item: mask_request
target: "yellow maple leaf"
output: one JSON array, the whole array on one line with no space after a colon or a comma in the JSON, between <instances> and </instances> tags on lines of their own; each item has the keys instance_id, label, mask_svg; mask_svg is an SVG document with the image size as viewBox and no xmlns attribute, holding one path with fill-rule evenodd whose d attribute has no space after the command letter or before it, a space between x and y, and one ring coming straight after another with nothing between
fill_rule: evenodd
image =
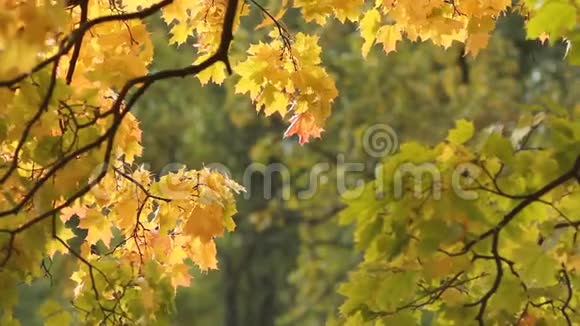
<instances>
[{"instance_id":1,"label":"yellow maple leaf","mask_svg":"<svg viewBox=\"0 0 580 326\"><path fill-rule=\"evenodd\" d=\"M379 26L381 19L381 15L378 10L373 8L365 13L362 18L359 25L361 36L363 37L364 41L362 48L362 53L364 57L366 57L370 49L375 42L376 36Z\"/></svg>"},{"instance_id":2,"label":"yellow maple leaf","mask_svg":"<svg viewBox=\"0 0 580 326\"><path fill-rule=\"evenodd\" d=\"M181 264L177 264L172 267L171 274L171 283L175 290L178 286L189 287L191 283L191 276L189 272L189 265L183 263Z\"/></svg>"},{"instance_id":3,"label":"yellow maple leaf","mask_svg":"<svg viewBox=\"0 0 580 326\"><path fill-rule=\"evenodd\" d=\"M193 237L198 237L203 243L210 241L213 237L222 235L224 231L223 212L223 207L216 203L210 203L212 204L201 205L197 205L192 209L186 222L183 231L185 235L189 235Z\"/></svg>"},{"instance_id":4,"label":"yellow maple leaf","mask_svg":"<svg viewBox=\"0 0 580 326\"><path fill-rule=\"evenodd\" d=\"M115 225L125 233L130 232L135 228L139 204L136 198L132 196L128 196L128 197L120 201L115 205L114 210L116 213L117 217L115 220Z\"/></svg>"},{"instance_id":5,"label":"yellow maple leaf","mask_svg":"<svg viewBox=\"0 0 580 326\"><path fill-rule=\"evenodd\" d=\"M107 217L94 210L89 210L86 215L82 218L80 220L78 227L87 230L87 235L85 241L89 244L95 244L101 239L107 247L109 245L112 237L112 232L111 225Z\"/></svg>"},{"instance_id":6,"label":"yellow maple leaf","mask_svg":"<svg viewBox=\"0 0 580 326\"><path fill-rule=\"evenodd\" d=\"M171 31L171 36L169 42L171 44L182 45L180 44L186 43L185 42L190 34L192 29L190 25L186 22L184 23L180 23L176 24L171 28L170 33Z\"/></svg>"},{"instance_id":7,"label":"yellow maple leaf","mask_svg":"<svg viewBox=\"0 0 580 326\"><path fill-rule=\"evenodd\" d=\"M73 281L77 284L73 292L74 298L77 298L80 294L84 286L85 280L87 276L86 270L80 269L73 272L70 278Z\"/></svg>"},{"instance_id":8,"label":"yellow maple leaf","mask_svg":"<svg viewBox=\"0 0 580 326\"><path fill-rule=\"evenodd\" d=\"M83 218L86 215L87 209L86 207L78 202L74 202L76 203L72 206L63 208L60 213L60 218L63 223L68 221L73 215L77 215L79 218Z\"/></svg>"},{"instance_id":9,"label":"yellow maple leaf","mask_svg":"<svg viewBox=\"0 0 580 326\"><path fill-rule=\"evenodd\" d=\"M473 56L477 56L481 49L483 49L487 47L489 39L489 33L477 33L469 35L466 41L465 48L465 55L470 54Z\"/></svg>"},{"instance_id":10,"label":"yellow maple leaf","mask_svg":"<svg viewBox=\"0 0 580 326\"><path fill-rule=\"evenodd\" d=\"M314 21L320 25L324 25L328 16L333 13L332 1L326 0L321 1L319 0L294 0L293 6L301 9L304 18L307 22Z\"/></svg>"},{"instance_id":11,"label":"yellow maple leaf","mask_svg":"<svg viewBox=\"0 0 580 326\"><path fill-rule=\"evenodd\" d=\"M334 0L333 3L334 13L338 20L343 24L347 19L355 23L358 19L360 14L360 7L364 4L364 0Z\"/></svg>"},{"instance_id":12,"label":"yellow maple leaf","mask_svg":"<svg viewBox=\"0 0 580 326\"><path fill-rule=\"evenodd\" d=\"M126 163L132 163L136 157L141 156L142 152L141 140L142 134L141 130L139 126L139 122L132 113L128 113L122 121L116 137L115 142L118 147L116 149L116 153L119 158L123 154Z\"/></svg>"},{"instance_id":13,"label":"yellow maple leaf","mask_svg":"<svg viewBox=\"0 0 580 326\"><path fill-rule=\"evenodd\" d=\"M283 0L281 4L280 3L280 8L278 12L276 14L272 14L272 17L266 15L265 14L263 19L254 29L254 30L258 30L265 27L273 25L275 21L279 22L282 18L288 9L287 4L288 4L288 0Z\"/></svg>"},{"instance_id":14,"label":"yellow maple leaf","mask_svg":"<svg viewBox=\"0 0 580 326\"><path fill-rule=\"evenodd\" d=\"M182 262L187 258L188 258L187 254L180 244L179 246L176 242L171 248L168 259L169 264L174 264L172 265L178 264ZM181 240L185 237L180 237Z\"/></svg>"},{"instance_id":15,"label":"yellow maple leaf","mask_svg":"<svg viewBox=\"0 0 580 326\"><path fill-rule=\"evenodd\" d=\"M177 223L176 217L180 215L181 211L178 205L172 203L162 202L159 207L158 213L156 218L158 222L160 232L165 233L172 229L176 226L176 221Z\"/></svg>"},{"instance_id":16,"label":"yellow maple leaf","mask_svg":"<svg viewBox=\"0 0 580 326\"><path fill-rule=\"evenodd\" d=\"M214 241L203 242L197 238L191 242L189 248L191 260L203 271L207 271L209 269L217 269L217 257L216 259L217 250Z\"/></svg>"},{"instance_id":17,"label":"yellow maple leaf","mask_svg":"<svg viewBox=\"0 0 580 326\"><path fill-rule=\"evenodd\" d=\"M197 74L196 76L200 81L202 85L206 85L207 83L211 81L217 84L222 84L227 77L227 73L225 65L221 62L217 62ZM208 56L202 56L195 61L194 64L197 64L205 60Z\"/></svg>"},{"instance_id":18,"label":"yellow maple leaf","mask_svg":"<svg viewBox=\"0 0 580 326\"><path fill-rule=\"evenodd\" d=\"M55 239L50 239L47 245L46 252L49 257L53 258L55 253L59 252L62 253L67 253L68 249L59 241ZM57 236L66 243L67 242L72 239L76 236L70 228L65 227L61 227L57 232Z\"/></svg>"},{"instance_id":19,"label":"yellow maple leaf","mask_svg":"<svg viewBox=\"0 0 580 326\"><path fill-rule=\"evenodd\" d=\"M384 50L387 54L396 50L396 45L398 41L402 40L401 30L399 26L395 24L396 25L387 25L380 27L377 33L377 42L383 44Z\"/></svg>"},{"instance_id":20,"label":"yellow maple leaf","mask_svg":"<svg viewBox=\"0 0 580 326\"><path fill-rule=\"evenodd\" d=\"M188 18L188 9L190 5L190 1L186 0L174 0L171 4L167 6L162 9L162 17L168 25L175 22L186 22Z\"/></svg>"},{"instance_id":21,"label":"yellow maple leaf","mask_svg":"<svg viewBox=\"0 0 580 326\"><path fill-rule=\"evenodd\" d=\"M148 238L147 242L153 250L154 254L153 258L160 262L165 262L170 260L170 254L172 250L173 246L173 242L170 236L166 234L161 234L157 232L148 232ZM136 246L131 248L133 250L137 252L140 250Z\"/></svg>"},{"instance_id":22,"label":"yellow maple leaf","mask_svg":"<svg viewBox=\"0 0 580 326\"><path fill-rule=\"evenodd\" d=\"M321 63L320 55L322 52L322 48L318 45L319 37L316 35L309 35L302 33L298 33L295 38L294 44L292 46L292 53L303 67L317 65ZM295 70L295 68L292 64L287 67L291 70Z\"/></svg>"},{"instance_id":23,"label":"yellow maple leaf","mask_svg":"<svg viewBox=\"0 0 580 326\"><path fill-rule=\"evenodd\" d=\"M274 113L278 112L282 117L286 114L289 101L288 97L277 88L271 84L267 84L263 89L258 99L257 103L264 108L264 112L266 116L270 116Z\"/></svg>"}]
</instances>

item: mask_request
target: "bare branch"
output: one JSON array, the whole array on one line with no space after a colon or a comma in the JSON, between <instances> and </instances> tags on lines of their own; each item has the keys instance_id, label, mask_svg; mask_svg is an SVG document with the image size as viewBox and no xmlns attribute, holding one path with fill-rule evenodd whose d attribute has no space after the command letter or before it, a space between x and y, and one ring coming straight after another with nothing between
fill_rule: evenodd
<instances>
[{"instance_id":1,"label":"bare branch","mask_svg":"<svg viewBox=\"0 0 580 326\"><path fill-rule=\"evenodd\" d=\"M529 195L525 198L509 212L504 217L501 221L492 228L479 235L476 239L472 240L465 245L461 251L452 253L446 252L448 255L457 256L467 253L474 245L487 238L497 233L512 221L521 211L534 202L538 201L542 196L563 184L577 177L580 172L580 156L579 154L573 167L565 173L547 184L537 191Z\"/></svg>"}]
</instances>

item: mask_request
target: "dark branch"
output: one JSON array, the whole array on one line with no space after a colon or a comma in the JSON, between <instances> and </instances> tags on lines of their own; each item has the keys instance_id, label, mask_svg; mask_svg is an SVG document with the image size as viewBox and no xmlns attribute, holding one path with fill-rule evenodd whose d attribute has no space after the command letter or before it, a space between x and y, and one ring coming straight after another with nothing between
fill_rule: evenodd
<instances>
[{"instance_id":1,"label":"dark branch","mask_svg":"<svg viewBox=\"0 0 580 326\"><path fill-rule=\"evenodd\" d=\"M73 53L70 60L68 69L66 77L66 82L69 86L72 81L73 76L77 61L80 55L80 51L82 46L82 41L85 33L79 35L75 43ZM80 0L79 3L81 11L79 26L85 24L88 18L88 0Z\"/></svg>"},{"instance_id":2,"label":"dark branch","mask_svg":"<svg viewBox=\"0 0 580 326\"><path fill-rule=\"evenodd\" d=\"M577 177L580 172L580 156L578 156L572 168L537 191L529 195L525 198L509 212L504 217L501 221L492 228L481 234L475 239L467 243L461 251L453 253L446 253L452 256L458 256L467 253L474 245L498 232L511 222L521 211L534 202L538 201L543 196L552 190L565 183Z\"/></svg>"},{"instance_id":3,"label":"dark branch","mask_svg":"<svg viewBox=\"0 0 580 326\"><path fill-rule=\"evenodd\" d=\"M499 230L493 233L491 248L491 252L493 256L496 267L496 275L493 283L490 289L478 300L472 303L465 304L466 307L470 307L479 305L479 309L478 313L475 318L480 326L484 326L484 316L487 305L490 299L497 291L501 283L503 276L503 267L501 257L499 253Z\"/></svg>"}]
</instances>

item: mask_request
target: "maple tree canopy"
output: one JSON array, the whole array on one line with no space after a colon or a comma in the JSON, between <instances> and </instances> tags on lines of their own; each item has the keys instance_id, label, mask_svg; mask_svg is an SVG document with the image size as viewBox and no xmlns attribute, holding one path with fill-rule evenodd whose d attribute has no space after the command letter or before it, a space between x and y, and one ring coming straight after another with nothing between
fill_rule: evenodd
<instances>
[{"instance_id":1,"label":"maple tree canopy","mask_svg":"<svg viewBox=\"0 0 580 326\"><path fill-rule=\"evenodd\" d=\"M38 264L59 254L74 258L75 268L67 294L70 304L54 300L45 303L39 312L47 324L62 325L81 319L83 324L164 324L171 313L177 287L191 285L190 261L203 271L218 268L215 239L234 229L235 197L244 187L217 171L180 169L159 178L135 161L142 153L140 124L130 111L152 84L165 79L194 76L203 84L234 80L235 93L247 95L260 113L280 115L289 124L283 138L297 135L300 145L322 136L339 91L322 62L319 35L288 29L283 21L288 10L297 10L303 20L324 28L331 21L354 25L362 39L361 55L366 56L376 43L388 54L396 50L400 41L431 42L446 49L456 42L464 44L464 55L475 57L485 48L499 18L509 12L524 16L528 38L553 43L564 41L568 48L565 61L580 64L579 2L570 0L526 0L515 4L507 0L374 0L282 0L268 9L255 0L72 0L0 0L0 325L16 325L12 309L18 301L18 283L34 281L45 274ZM343 224L354 224L354 238L365 258L338 291L346 297L335 322L356 325L415 325L429 312L438 311L437 324L446 325L504 321L521 325L580 323L580 298L574 289L580 286L580 254L575 244L580 218L580 125L577 113L565 111L523 115L516 141L495 133L482 144L470 144L475 132L472 122L460 120L445 141L434 147L409 142L384 165L384 189L391 190L397 164L434 162L445 174L462 162L476 163L487 172L476 177L478 201L464 201L450 190L449 180L444 180L442 199L390 201L373 197L379 180L365 185L362 197L348 201L340 217ZM196 59L188 66L149 72L154 50L147 19L158 14L168 26L170 42L196 54ZM528 141L535 132L551 133L551 141L527 151ZM552 247L537 245L538 237L549 238L556 232ZM257 41L248 36L258 30L267 32ZM249 24L254 13L263 15L262 22Z\"/></svg>"}]
</instances>

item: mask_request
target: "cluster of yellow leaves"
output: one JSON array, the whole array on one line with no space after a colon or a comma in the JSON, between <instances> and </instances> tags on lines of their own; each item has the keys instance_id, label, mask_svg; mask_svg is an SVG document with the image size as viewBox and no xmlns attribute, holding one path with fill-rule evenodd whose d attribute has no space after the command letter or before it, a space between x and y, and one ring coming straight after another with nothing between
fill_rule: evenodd
<instances>
[{"instance_id":1,"label":"cluster of yellow leaves","mask_svg":"<svg viewBox=\"0 0 580 326\"><path fill-rule=\"evenodd\" d=\"M63 10L61 1L41 1L44 5L38 6L36 1L0 0L0 64L0 79L10 78L17 74L29 71L37 61L50 43L54 43L58 32L62 31L61 26L62 22L66 22L66 16Z\"/></svg>"},{"instance_id":2,"label":"cluster of yellow leaves","mask_svg":"<svg viewBox=\"0 0 580 326\"><path fill-rule=\"evenodd\" d=\"M396 45L404 36L408 39L414 41L425 41L430 40L435 44L448 48L455 41L465 43L465 52L474 55L487 46L490 33L495 28L495 20L511 5L511 1L503 0L479 1L435 1L421 0L417 1L405 0L396 1L390 0L381 1L377 0L374 7L364 13L360 25L361 34L365 42L362 51L365 56L375 42L382 43L386 53L396 50Z\"/></svg>"},{"instance_id":3,"label":"cluster of yellow leaves","mask_svg":"<svg viewBox=\"0 0 580 326\"><path fill-rule=\"evenodd\" d=\"M221 174L205 169L198 171L181 170L156 179L152 173L142 168L130 170L136 158L142 154L140 127L137 119L121 105L113 111L119 90L129 79L146 75L153 56L153 46L145 22L135 19L97 24L84 34L71 83L66 82L74 50L11 87L0 87L0 178L5 178L0 191L0 223L0 281L5 299L0 307L1 323L12 322L10 309L16 302L16 284L25 279L30 281L43 275L38 263L57 254L79 257L72 279L77 283L72 299L81 309L92 310L108 301L112 305L122 298L118 294L124 282L126 291L132 291L135 302L128 296L122 305L135 317L155 318L155 312L172 300L172 296L155 298L154 294L190 284L190 263L196 264L203 271L217 267L215 238L236 227L232 217L235 212L234 194L243 188ZM59 46L80 23L81 7L65 8L64 2L1 0L0 5L0 81L8 80L31 70L35 65L57 53ZM188 14L186 25L194 21L200 23L187 33L195 32L202 54L213 50L219 41L225 1L174 2L164 13L164 18L173 20L176 28L183 28L177 20ZM112 140L111 157L106 175L94 188L57 214L44 214L62 204L92 181L106 159L107 141L73 157L47 181L46 176L64 157L97 141L106 135L119 115L123 116ZM143 9L158 1L128 1L118 8L107 1L88 1L88 20ZM13 214L6 214L27 198L22 208ZM15 156L19 158L13 172L10 167ZM82 241L79 252L71 243ZM199 18L206 15L206 8L208 25ZM95 314L95 323L105 317ZM135 285L140 276L145 278Z\"/></svg>"},{"instance_id":4,"label":"cluster of yellow leaves","mask_svg":"<svg viewBox=\"0 0 580 326\"><path fill-rule=\"evenodd\" d=\"M496 19L504 13L512 3L508 0L466 1L451 0L447 1L411 0L384 0L366 1L372 8L365 10L365 1L332 0L319 1L305 0L295 0L292 6L300 9L306 21L313 21L322 25L326 23L328 18L333 15L341 22L348 20L359 23L359 27L364 41L362 51L365 56L375 42L382 43L386 53L395 51L397 42L405 38L414 41L425 41L430 40L435 44L447 48L455 41L465 43L466 53L474 55L487 46L490 33L494 29Z\"/></svg>"},{"instance_id":5,"label":"cluster of yellow leaves","mask_svg":"<svg viewBox=\"0 0 580 326\"><path fill-rule=\"evenodd\" d=\"M328 105L337 95L332 81L319 65L320 48L316 45L305 45L304 39L313 44L317 38L298 33L295 42L288 48L272 19L283 23L285 13L291 8L299 8L305 21L325 25L330 17L335 17L342 23L349 21L357 23L363 39L362 54L366 57L374 43L382 44L386 53L396 51L397 45L404 38L413 41L429 41L448 49L454 42L465 43L465 53L475 56L486 47L497 20L502 15L513 5L510 0L449 0L441 1L419 0L377 0L373 1L355 0L297 0L280 2L278 12L266 17L255 29L270 25L274 30L271 35L281 38L265 44L261 42L250 46L248 59L234 66L234 71L241 77L236 86L237 93L249 93L258 110L264 109L266 116L278 111L282 116L291 111L295 114L290 117L290 126L284 136L299 134L301 144L308 142L310 137L319 137L330 109ZM187 14L182 10L177 14L163 14L167 23L172 23L173 41L180 44L190 35L196 36L196 46L200 48L198 62L208 57L211 52L207 44L219 44L220 21L223 11L224 1L197 1L188 7L177 4L169 8L188 8ZM575 24L576 11L572 5L556 0L539 3L531 0L519 6L517 10L524 11L531 16L528 36L544 38L551 34L562 35L561 30L570 30ZM203 84L211 81L221 84L226 78L225 67L220 63L200 73L198 77ZM309 89L318 92L321 96L304 96L305 88L296 79L303 80ZM317 61L299 60L299 56L309 51ZM562 12L561 18L556 19L557 12ZM203 12L203 19L198 18ZM196 6L201 9L190 9Z\"/></svg>"},{"instance_id":6,"label":"cluster of yellow leaves","mask_svg":"<svg viewBox=\"0 0 580 326\"><path fill-rule=\"evenodd\" d=\"M97 25L84 35L82 49L76 65L74 78L75 90L90 88L101 90L106 90L110 88L116 90L120 89L126 80L146 74L148 70L147 66L153 58L153 47L149 33L144 22L139 20L129 20L127 21L116 21ZM88 20L95 18L116 13L114 9L102 3L89 1ZM80 7L75 7L72 14L72 22L80 22ZM71 56L67 56L61 65L59 72L66 73ZM71 25L68 30L72 30L76 25Z\"/></svg>"},{"instance_id":7,"label":"cluster of yellow leaves","mask_svg":"<svg viewBox=\"0 0 580 326\"><path fill-rule=\"evenodd\" d=\"M115 260L118 265L134 266L135 278L146 263L153 262L162 267L160 277L170 278L172 286L188 286L191 278L187 261L191 261L204 271L217 268L216 250L214 238L222 235L225 229L233 231L235 224L231 216L236 212L233 193L241 191L241 187L221 174L205 169L198 171L188 171L182 170L166 175L155 181L148 170L140 168L130 174L121 173L116 167L97 187L92 189L89 195L78 201L70 208L63 210L60 218L65 223L75 214L79 219L79 228L88 230L83 247L88 260L97 262L101 257L103 251L109 253L106 258ZM77 280L79 287L84 287L89 281L87 274ZM89 247L100 244L101 255L91 253ZM114 234L120 235L115 239ZM115 193L109 190L116 189Z\"/></svg>"},{"instance_id":8,"label":"cluster of yellow leaves","mask_svg":"<svg viewBox=\"0 0 580 326\"><path fill-rule=\"evenodd\" d=\"M194 38L193 46L198 56L194 63L197 64L205 60L217 50L221 39L222 27L224 20L224 15L228 4L228 0L197 0L193 1L181 0L176 0L164 9L162 16L164 20L170 27L170 31L172 35L169 42L180 45L186 42L189 36ZM226 77L226 71L225 66L221 63L217 63L198 74L197 76L204 85L211 80L216 83L222 83ZM232 32L235 32L239 26L241 17L248 11L244 9L244 2L240 0Z\"/></svg>"},{"instance_id":9,"label":"cluster of yellow leaves","mask_svg":"<svg viewBox=\"0 0 580 326\"><path fill-rule=\"evenodd\" d=\"M293 6L301 9L303 17L307 21L314 21L320 24L326 23L328 16L333 15L340 21L344 23L347 19L354 22L358 20L361 8L365 0L325 0L321 1L313 0L294 0Z\"/></svg>"},{"instance_id":10,"label":"cluster of yellow leaves","mask_svg":"<svg viewBox=\"0 0 580 326\"><path fill-rule=\"evenodd\" d=\"M307 142L310 137L319 137L323 126L331 111L331 104L338 94L334 81L321 66L320 54L322 48L317 44L318 37L298 33L290 48L285 48L283 42L277 39L269 43L260 43L250 46L248 58L235 67L236 72L241 77L235 88L237 93L249 93L250 97L255 103L258 110L264 109L266 116L278 112L283 118L288 114L292 114L290 128L286 131L286 136L299 135L301 144Z\"/></svg>"},{"instance_id":11,"label":"cluster of yellow leaves","mask_svg":"<svg viewBox=\"0 0 580 326\"><path fill-rule=\"evenodd\" d=\"M167 25L171 24L171 31L172 37L169 41L179 45L184 43L190 35L195 37L195 46L200 53L208 53L216 49L219 43L222 30L222 26L227 5L227 0L199 0L193 1L177 0L163 10L162 16Z\"/></svg>"}]
</instances>

